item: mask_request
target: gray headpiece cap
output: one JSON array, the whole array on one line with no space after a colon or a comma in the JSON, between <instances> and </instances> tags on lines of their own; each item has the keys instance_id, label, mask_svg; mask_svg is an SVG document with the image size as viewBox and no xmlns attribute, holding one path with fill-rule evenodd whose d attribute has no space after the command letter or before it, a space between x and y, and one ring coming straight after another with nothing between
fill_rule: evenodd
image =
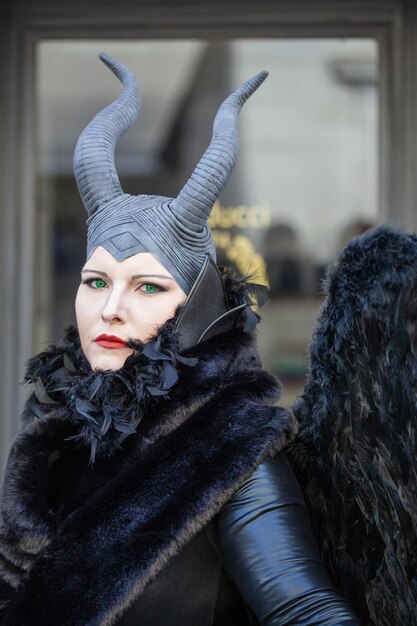
<instances>
[{"instance_id":1,"label":"gray headpiece cap","mask_svg":"<svg viewBox=\"0 0 417 626\"><path fill-rule=\"evenodd\" d=\"M123 92L116 100L96 115L80 135L74 154L74 171L79 191L88 214L87 258L101 245L120 261L139 252L149 252L168 270L185 292L189 293L202 267L207 253L215 260L215 248L211 232L207 222L214 203L227 183L235 163L238 147L237 120L242 105L267 77L267 72L262 72L245 82L226 99L219 109L215 118L211 142L188 181L175 199L165 197L145 195L134 196L123 193L115 167L114 154L117 142L132 124L140 111L141 99L134 76L123 64L106 54L101 54L100 58L114 73L123 84Z\"/></svg>"}]
</instances>

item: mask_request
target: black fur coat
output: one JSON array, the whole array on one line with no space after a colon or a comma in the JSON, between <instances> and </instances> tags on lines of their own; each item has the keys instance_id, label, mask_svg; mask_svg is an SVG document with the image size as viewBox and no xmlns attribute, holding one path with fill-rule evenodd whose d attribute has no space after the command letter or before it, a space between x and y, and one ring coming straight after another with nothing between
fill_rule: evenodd
<instances>
[{"instance_id":1,"label":"black fur coat","mask_svg":"<svg viewBox=\"0 0 417 626\"><path fill-rule=\"evenodd\" d=\"M127 362L119 372L91 373L81 355L77 333L73 328L62 343L29 362L28 377L36 386L26 408L26 417L36 416L15 439L9 456L2 494L2 516L0 532L0 597L3 626L112 625L129 605L143 592L147 584L222 507L240 485L266 457L281 449L295 432L293 418L285 411L273 405L279 397L279 385L274 377L262 370L254 334L237 330L217 336L188 351L186 361L177 354L171 326L168 322L154 341Z\"/></svg>"}]
</instances>

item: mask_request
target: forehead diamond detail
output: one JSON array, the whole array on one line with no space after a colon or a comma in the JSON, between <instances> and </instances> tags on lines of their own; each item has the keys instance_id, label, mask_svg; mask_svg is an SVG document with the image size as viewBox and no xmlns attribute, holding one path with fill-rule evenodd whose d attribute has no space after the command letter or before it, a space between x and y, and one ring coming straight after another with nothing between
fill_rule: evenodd
<instances>
[{"instance_id":1,"label":"forehead diamond detail","mask_svg":"<svg viewBox=\"0 0 417 626\"><path fill-rule=\"evenodd\" d=\"M111 238L111 243L120 251L124 251L138 245L138 241L130 232L127 232L116 235Z\"/></svg>"}]
</instances>

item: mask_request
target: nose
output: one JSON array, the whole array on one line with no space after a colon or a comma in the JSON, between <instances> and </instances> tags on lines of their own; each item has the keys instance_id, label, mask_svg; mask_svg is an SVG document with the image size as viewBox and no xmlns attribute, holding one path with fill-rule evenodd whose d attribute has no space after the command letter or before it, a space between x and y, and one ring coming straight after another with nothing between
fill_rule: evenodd
<instances>
[{"instance_id":1,"label":"nose","mask_svg":"<svg viewBox=\"0 0 417 626\"><path fill-rule=\"evenodd\" d=\"M125 305L122 290L111 288L103 307L101 315L104 321L111 324L122 324L126 322L127 318L127 309Z\"/></svg>"}]
</instances>

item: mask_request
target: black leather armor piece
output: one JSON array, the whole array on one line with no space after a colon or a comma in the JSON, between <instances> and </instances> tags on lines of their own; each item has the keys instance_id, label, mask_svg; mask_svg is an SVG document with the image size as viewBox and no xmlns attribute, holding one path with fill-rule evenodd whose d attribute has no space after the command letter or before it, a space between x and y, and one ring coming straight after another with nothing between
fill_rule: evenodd
<instances>
[{"instance_id":1,"label":"black leather armor piece","mask_svg":"<svg viewBox=\"0 0 417 626\"><path fill-rule=\"evenodd\" d=\"M334 589L320 559L311 529L308 515L300 489L293 473L284 455L281 454L264 462L233 496L217 517L218 535L225 568L238 587L263 626L315 625L326 626L360 626L347 603Z\"/></svg>"},{"instance_id":2,"label":"black leather armor piece","mask_svg":"<svg viewBox=\"0 0 417 626\"><path fill-rule=\"evenodd\" d=\"M210 256L206 255L204 264L187 298L183 308L177 318L175 326L176 332L179 338L179 344L181 352L197 344L209 326L218 318L228 311L229 307L225 288L222 277L218 268Z\"/></svg>"},{"instance_id":3,"label":"black leather armor piece","mask_svg":"<svg viewBox=\"0 0 417 626\"><path fill-rule=\"evenodd\" d=\"M204 263L198 276L188 296L177 317L175 324L175 331L178 338L179 351L182 352L204 341L221 334L232 331L240 324L246 332L253 332L255 326L260 318L252 313L249 326L246 321L250 307L249 301L245 301L236 306L231 306L227 296L224 281L219 269L211 257L206 255ZM258 285L257 287L266 291L264 287Z\"/></svg>"}]
</instances>

